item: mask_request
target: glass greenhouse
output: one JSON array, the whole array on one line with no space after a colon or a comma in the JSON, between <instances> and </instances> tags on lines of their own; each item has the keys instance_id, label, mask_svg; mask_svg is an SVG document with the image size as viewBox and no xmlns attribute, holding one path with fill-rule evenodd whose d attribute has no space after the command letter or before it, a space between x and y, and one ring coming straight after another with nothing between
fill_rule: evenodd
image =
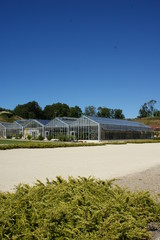
<instances>
[{"instance_id":1,"label":"glass greenhouse","mask_svg":"<svg viewBox=\"0 0 160 240\"><path fill-rule=\"evenodd\" d=\"M20 137L18 136L22 135L22 126L15 122L14 123L2 122L0 124L0 136L1 138L5 138Z\"/></svg>"},{"instance_id":2,"label":"glass greenhouse","mask_svg":"<svg viewBox=\"0 0 160 240\"><path fill-rule=\"evenodd\" d=\"M101 141L106 140L127 139L145 139L152 138L153 136L153 131L150 127L140 123L126 120L113 119L107 118L88 116L83 116L71 124L70 129L70 131L74 132L77 140L97 140Z\"/></svg>"},{"instance_id":3,"label":"glass greenhouse","mask_svg":"<svg viewBox=\"0 0 160 240\"><path fill-rule=\"evenodd\" d=\"M45 130L45 137L47 137L49 135L56 139L57 138L61 135L72 135L72 133L70 133L70 125L77 120L77 118L65 117L56 117L56 118L52 120L47 124L46 123Z\"/></svg>"},{"instance_id":4,"label":"glass greenhouse","mask_svg":"<svg viewBox=\"0 0 160 240\"><path fill-rule=\"evenodd\" d=\"M77 120L77 118L63 117L57 117L52 120L34 120L36 119L28 120L18 120L13 123L0 123L0 137L2 138L23 136L23 138L27 138L29 135L33 138L36 138L41 135L46 138L50 136L53 138L57 139L61 136L71 136L75 139L80 140L96 140L100 141L107 140L130 139L148 139L153 138L153 129L141 123L126 120L112 119L99 117L87 116L83 116Z\"/></svg>"},{"instance_id":5,"label":"glass greenhouse","mask_svg":"<svg viewBox=\"0 0 160 240\"><path fill-rule=\"evenodd\" d=\"M49 120L37 120L33 119L35 120L29 120L28 123L25 124L24 122L23 125L24 123L23 134L24 138L27 138L29 134L32 138L36 138L41 135L44 136L45 132L45 125L48 124Z\"/></svg>"}]
</instances>

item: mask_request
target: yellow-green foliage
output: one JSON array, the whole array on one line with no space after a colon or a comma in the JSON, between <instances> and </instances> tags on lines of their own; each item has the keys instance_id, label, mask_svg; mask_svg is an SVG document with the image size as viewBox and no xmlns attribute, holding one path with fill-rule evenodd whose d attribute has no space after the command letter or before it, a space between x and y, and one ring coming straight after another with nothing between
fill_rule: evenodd
<instances>
[{"instance_id":1,"label":"yellow-green foliage","mask_svg":"<svg viewBox=\"0 0 160 240\"><path fill-rule=\"evenodd\" d=\"M140 193L132 193L113 185L111 181L107 181L97 180L93 178L81 178L75 179L70 177L67 181L57 176L57 180L51 182L47 181L46 185L38 181L36 185L32 187L25 185L19 185L14 193L0 193L0 239L29 240L41 240L45 239L50 240L54 239L61 240L78 239L93 240L114 239L121 240L132 239L136 240L151 239L146 227L148 223L154 221L160 221L159 213L160 207L150 196L149 193L142 192Z\"/></svg>"},{"instance_id":2,"label":"yellow-green foliage","mask_svg":"<svg viewBox=\"0 0 160 240\"><path fill-rule=\"evenodd\" d=\"M112 145L117 145L131 143L139 144L144 143L160 143L160 140L154 139L148 139L144 140L139 139L141 140L134 140L112 141L96 143L74 142L53 142L35 141L31 141L13 140L0 140L0 150L4 150L22 148L51 148L68 147L74 147L91 146L95 146Z\"/></svg>"},{"instance_id":3,"label":"yellow-green foliage","mask_svg":"<svg viewBox=\"0 0 160 240\"><path fill-rule=\"evenodd\" d=\"M26 141L8 140L0 140L0 150L14 149L21 148L51 148L68 147L74 147L91 146L98 146L105 145L105 143L88 143L70 142L44 142L40 141L38 142Z\"/></svg>"}]
</instances>

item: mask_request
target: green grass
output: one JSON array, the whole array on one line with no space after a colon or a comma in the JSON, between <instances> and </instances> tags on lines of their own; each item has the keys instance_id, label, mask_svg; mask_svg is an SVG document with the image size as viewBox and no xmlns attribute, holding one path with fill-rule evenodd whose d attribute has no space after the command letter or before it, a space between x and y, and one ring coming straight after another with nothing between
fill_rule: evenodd
<instances>
[{"instance_id":1,"label":"green grass","mask_svg":"<svg viewBox=\"0 0 160 240\"><path fill-rule=\"evenodd\" d=\"M52 148L69 147L74 147L91 146L101 146L106 144L104 143L90 143L72 142L53 142L35 141L30 141L12 140L0 140L0 150L14 149L23 148Z\"/></svg>"},{"instance_id":2,"label":"green grass","mask_svg":"<svg viewBox=\"0 0 160 240\"><path fill-rule=\"evenodd\" d=\"M10 144L8 145L13 144L18 144L27 143L27 141L19 140L14 140L2 139L4 140L0 140L0 145L3 144Z\"/></svg>"},{"instance_id":3,"label":"green grass","mask_svg":"<svg viewBox=\"0 0 160 240\"><path fill-rule=\"evenodd\" d=\"M107 181L97 180L93 178L80 178L75 179L70 177L67 181L57 176L57 180L50 182L48 179L46 185L39 181L32 187L28 185L19 185L14 193L0 193L0 239L33 240L65 240L75 239L96 240L128 240L145 240L150 239L150 235L146 228L149 222L160 222L160 204L155 201L147 192L132 193L112 184L112 181Z\"/></svg>"},{"instance_id":4,"label":"green grass","mask_svg":"<svg viewBox=\"0 0 160 240\"><path fill-rule=\"evenodd\" d=\"M132 140L116 141L112 141L97 143L70 142L55 142L35 141L17 140L0 140L0 150L14 149L23 148L52 148L69 147L73 147L92 146L96 146L111 145L109 144L115 145L126 144L130 143L134 144L151 143L160 143L160 140L153 139L150 139L146 140Z\"/></svg>"},{"instance_id":5,"label":"green grass","mask_svg":"<svg viewBox=\"0 0 160 240\"><path fill-rule=\"evenodd\" d=\"M109 141L105 144L116 144L114 145L119 144L129 144L129 143L133 144L137 144L150 143L160 143L160 139L134 139L136 140L132 139L134 140L122 140L116 141L118 140L114 141Z\"/></svg>"}]
</instances>

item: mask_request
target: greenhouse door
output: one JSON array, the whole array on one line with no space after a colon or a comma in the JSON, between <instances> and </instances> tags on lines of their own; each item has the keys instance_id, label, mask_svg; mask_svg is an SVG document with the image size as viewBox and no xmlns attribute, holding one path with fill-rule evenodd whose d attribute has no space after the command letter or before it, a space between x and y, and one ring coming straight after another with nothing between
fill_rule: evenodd
<instances>
[{"instance_id":1,"label":"greenhouse door","mask_svg":"<svg viewBox=\"0 0 160 240\"><path fill-rule=\"evenodd\" d=\"M32 138L34 138L38 137L39 133L39 131L38 130L35 130L31 131Z\"/></svg>"},{"instance_id":2,"label":"greenhouse door","mask_svg":"<svg viewBox=\"0 0 160 240\"><path fill-rule=\"evenodd\" d=\"M75 131L70 131L70 136L75 137Z\"/></svg>"},{"instance_id":3,"label":"greenhouse door","mask_svg":"<svg viewBox=\"0 0 160 240\"><path fill-rule=\"evenodd\" d=\"M49 131L45 131L45 137L46 139L48 135L49 137Z\"/></svg>"}]
</instances>

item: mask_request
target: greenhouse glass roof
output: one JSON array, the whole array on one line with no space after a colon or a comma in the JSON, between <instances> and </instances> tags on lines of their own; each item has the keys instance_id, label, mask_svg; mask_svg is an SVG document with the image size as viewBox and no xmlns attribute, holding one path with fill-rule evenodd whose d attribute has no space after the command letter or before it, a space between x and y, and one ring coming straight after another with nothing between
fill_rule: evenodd
<instances>
[{"instance_id":1,"label":"greenhouse glass roof","mask_svg":"<svg viewBox=\"0 0 160 240\"><path fill-rule=\"evenodd\" d=\"M45 120L39 119L35 119L36 121L43 125L45 125L49 123L51 121L49 120Z\"/></svg>"},{"instance_id":2,"label":"greenhouse glass roof","mask_svg":"<svg viewBox=\"0 0 160 240\"><path fill-rule=\"evenodd\" d=\"M4 128L9 129L22 129L22 125L21 127L18 123L15 122L11 123L5 122L1 122L1 124Z\"/></svg>"},{"instance_id":3,"label":"greenhouse glass roof","mask_svg":"<svg viewBox=\"0 0 160 240\"><path fill-rule=\"evenodd\" d=\"M63 117L56 117L56 118L48 122L49 123L45 126L48 127L69 127L69 125L71 125L75 120L76 122L77 118Z\"/></svg>"},{"instance_id":4,"label":"greenhouse glass roof","mask_svg":"<svg viewBox=\"0 0 160 240\"><path fill-rule=\"evenodd\" d=\"M73 122L77 120L77 118L67 117L57 117L57 120L58 118L61 122L62 121L68 125L72 124Z\"/></svg>"},{"instance_id":5,"label":"greenhouse glass roof","mask_svg":"<svg viewBox=\"0 0 160 240\"><path fill-rule=\"evenodd\" d=\"M22 119L24 120L16 120L15 122L19 124L23 127L24 127L32 120L27 119L29 120L26 119Z\"/></svg>"},{"instance_id":6,"label":"greenhouse glass roof","mask_svg":"<svg viewBox=\"0 0 160 240\"><path fill-rule=\"evenodd\" d=\"M129 121L129 120L114 119L106 118L91 116L83 116L103 126L104 129L122 130L124 129L127 130L153 130L150 127L138 122Z\"/></svg>"},{"instance_id":7,"label":"greenhouse glass roof","mask_svg":"<svg viewBox=\"0 0 160 240\"><path fill-rule=\"evenodd\" d=\"M20 120L14 121L24 127L29 124L29 123L33 121L37 121L39 123L44 126L44 125L48 124L50 120L46 120L36 119L23 119L25 120Z\"/></svg>"}]
</instances>

